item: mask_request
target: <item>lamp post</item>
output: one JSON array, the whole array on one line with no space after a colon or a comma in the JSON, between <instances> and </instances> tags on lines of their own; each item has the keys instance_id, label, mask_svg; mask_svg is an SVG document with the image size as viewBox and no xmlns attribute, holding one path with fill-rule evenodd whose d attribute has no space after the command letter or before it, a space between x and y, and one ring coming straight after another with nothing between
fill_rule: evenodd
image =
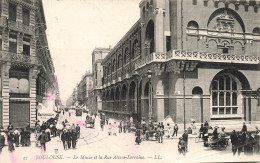
<instances>
[{"instance_id":1,"label":"lamp post","mask_svg":"<svg viewBox=\"0 0 260 163\"><path fill-rule=\"evenodd\" d=\"M150 69L147 71L147 75L149 80L149 122L151 125L152 121L151 122L152 115L152 111L153 97L152 86L151 82L152 72Z\"/></svg>"},{"instance_id":2,"label":"lamp post","mask_svg":"<svg viewBox=\"0 0 260 163\"><path fill-rule=\"evenodd\" d=\"M183 66L184 64L183 73L183 102L184 110L183 108L184 120L184 131L186 128L186 120L185 116L186 118L186 112L185 114L186 109L186 105L185 107L186 103L185 99L186 97L184 96L186 96L185 92L186 88L185 87L186 73L186 62L184 61L182 61Z\"/></svg>"}]
</instances>

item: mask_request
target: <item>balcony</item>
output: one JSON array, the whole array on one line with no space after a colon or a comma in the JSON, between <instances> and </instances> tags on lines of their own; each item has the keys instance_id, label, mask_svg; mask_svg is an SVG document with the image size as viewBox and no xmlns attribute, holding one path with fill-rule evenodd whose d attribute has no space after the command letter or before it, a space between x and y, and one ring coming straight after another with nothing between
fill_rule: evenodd
<instances>
[{"instance_id":1,"label":"balcony","mask_svg":"<svg viewBox=\"0 0 260 163\"><path fill-rule=\"evenodd\" d=\"M33 56L29 56L15 53L13 53L6 51L0 51L0 61L8 61L8 62L20 64L25 65L37 65L37 66L41 65L40 61L39 61L38 57Z\"/></svg>"},{"instance_id":2,"label":"balcony","mask_svg":"<svg viewBox=\"0 0 260 163\"><path fill-rule=\"evenodd\" d=\"M259 64L260 62L260 56L237 55L233 54L224 54L216 53L200 52L196 51L176 50L172 50L166 53L152 53L146 57L136 62L135 67L136 70L149 64L153 62L157 63L160 62L167 62L173 60L186 60L195 61L206 62L225 63L230 63L249 64Z\"/></svg>"},{"instance_id":3,"label":"balcony","mask_svg":"<svg viewBox=\"0 0 260 163\"><path fill-rule=\"evenodd\" d=\"M22 24L22 22L20 22L9 20L8 23L8 28L11 28L9 29L17 31L30 35L34 35L34 26L28 25L30 26ZM6 17L1 17L0 20L0 27L2 27L6 28L7 26L7 21Z\"/></svg>"}]
</instances>

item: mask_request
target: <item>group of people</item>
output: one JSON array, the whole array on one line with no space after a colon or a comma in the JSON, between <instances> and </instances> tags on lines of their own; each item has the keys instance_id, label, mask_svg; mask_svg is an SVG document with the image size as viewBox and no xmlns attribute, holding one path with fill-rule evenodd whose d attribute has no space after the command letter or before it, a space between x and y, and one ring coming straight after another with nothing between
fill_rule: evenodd
<instances>
[{"instance_id":1,"label":"group of people","mask_svg":"<svg viewBox=\"0 0 260 163\"><path fill-rule=\"evenodd\" d=\"M17 128L19 127L14 128L14 127L10 122L6 130L4 130L3 127L1 127L0 132L1 132L0 137L0 153L2 152L2 148L4 147L6 142L5 141L5 136L7 136L8 150L9 152L13 152L15 149L15 147L19 147L20 145L25 146L30 146L31 144L31 139L30 141L31 135L30 124L28 121L28 126L27 124L26 128ZM7 135L6 132L6 131L7 131Z\"/></svg>"},{"instance_id":2,"label":"group of people","mask_svg":"<svg viewBox=\"0 0 260 163\"><path fill-rule=\"evenodd\" d=\"M257 143L251 132L249 132L247 131L247 127L244 122L243 125L242 130L237 132L234 129L230 137L232 145L232 148L233 156L235 156L237 152L238 156L240 155L240 153L244 151L244 154L247 155L253 155L253 152L257 150L255 147L255 146Z\"/></svg>"}]
</instances>

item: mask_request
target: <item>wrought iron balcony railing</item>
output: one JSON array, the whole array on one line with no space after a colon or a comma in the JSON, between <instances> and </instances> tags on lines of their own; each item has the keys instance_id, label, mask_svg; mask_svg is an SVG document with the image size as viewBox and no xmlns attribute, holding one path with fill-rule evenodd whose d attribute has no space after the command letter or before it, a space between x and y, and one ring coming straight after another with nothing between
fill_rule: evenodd
<instances>
[{"instance_id":1,"label":"wrought iron balcony railing","mask_svg":"<svg viewBox=\"0 0 260 163\"><path fill-rule=\"evenodd\" d=\"M14 53L6 51L0 51L0 61L8 61L12 63L16 63L30 65L35 65L39 66L41 63L38 57L34 56L32 56Z\"/></svg>"},{"instance_id":2,"label":"wrought iron balcony railing","mask_svg":"<svg viewBox=\"0 0 260 163\"><path fill-rule=\"evenodd\" d=\"M35 34L34 29L35 29L34 26L30 25L26 25L21 22L9 20L8 21L6 17L0 17L0 26L5 28L7 27L11 29L12 30L18 31L26 34L33 35Z\"/></svg>"}]
</instances>

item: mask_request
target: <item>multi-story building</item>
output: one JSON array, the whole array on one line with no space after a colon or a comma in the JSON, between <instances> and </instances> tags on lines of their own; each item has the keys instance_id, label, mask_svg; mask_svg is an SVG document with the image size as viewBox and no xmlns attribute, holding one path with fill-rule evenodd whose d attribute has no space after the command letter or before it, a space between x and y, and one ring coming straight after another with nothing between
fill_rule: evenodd
<instances>
[{"instance_id":1,"label":"multi-story building","mask_svg":"<svg viewBox=\"0 0 260 163\"><path fill-rule=\"evenodd\" d=\"M0 38L1 42L0 57L0 67L1 71L0 80L0 125L4 127L11 123L16 127L25 127L29 121L32 126L34 124L37 118L37 103L50 100L55 101L55 85L54 69L48 46L47 40L45 32L46 25L43 8L41 0L31 1L33 0L6 0L4 1L0 1L0 11L1 15L0 20Z\"/></svg>"},{"instance_id":2,"label":"multi-story building","mask_svg":"<svg viewBox=\"0 0 260 163\"><path fill-rule=\"evenodd\" d=\"M260 70L259 66L260 58L260 34L259 1L221 0L217 1L209 0L142 0L139 5L140 11L140 18L105 58L102 63L104 67L104 80L102 92L102 111L112 116L123 115L133 116L135 120L140 121L142 117L159 121L170 115L176 123L185 123L192 119L196 122L215 121L231 121L235 120L246 121L260 121L260 103L259 99L260 93Z\"/></svg>"},{"instance_id":3,"label":"multi-story building","mask_svg":"<svg viewBox=\"0 0 260 163\"><path fill-rule=\"evenodd\" d=\"M101 47L97 47L93 50L92 55L92 65L93 85L89 93L89 99L88 97L89 103L89 108L93 111L91 111L93 114L98 112L98 111L102 110L102 105L101 94L102 84L103 70L102 61L107 55L110 52L111 48L112 47L106 48Z\"/></svg>"}]
</instances>

